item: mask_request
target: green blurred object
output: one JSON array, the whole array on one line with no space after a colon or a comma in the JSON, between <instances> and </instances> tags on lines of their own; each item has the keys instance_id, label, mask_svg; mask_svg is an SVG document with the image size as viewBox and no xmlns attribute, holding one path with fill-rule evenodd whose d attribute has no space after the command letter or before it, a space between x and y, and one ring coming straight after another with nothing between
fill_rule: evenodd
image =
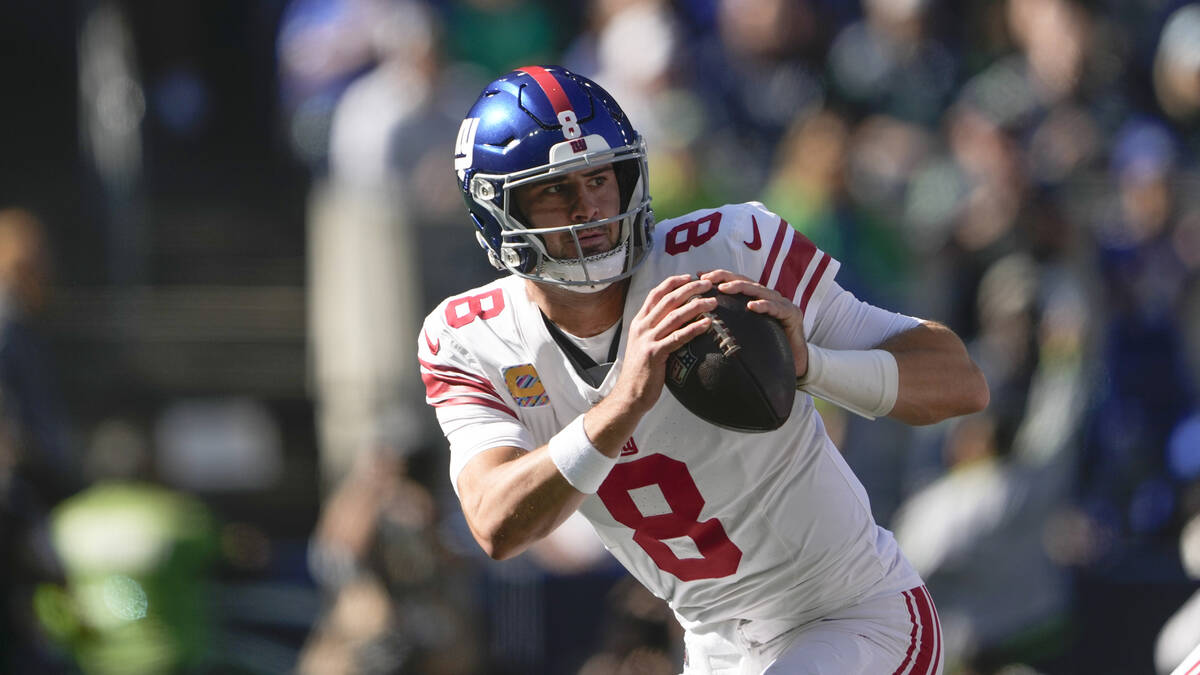
<instances>
[{"instance_id":1,"label":"green blurred object","mask_svg":"<svg viewBox=\"0 0 1200 675\"><path fill-rule=\"evenodd\" d=\"M467 61L483 67L487 72L503 72L517 67L551 61L559 46L555 44L555 19L542 4L521 0L502 0L498 2L455 2L449 6L449 49L454 58Z\"/></svg>"},{"instance_id":2,"label":"green blurred object","mask_svg":"<svg viewBox=\"0 0 1200 675\"><path fill-rule=\"evenodd\" d=\"M217 549L215 525L206 507L193 497L154 485L138 483L106 483L95 486L61 503L51 514L52 541L65 573L66 587L43 583L34 594L34 611L48 634L71 653L84 673L125 674L180 672L203 661L211 625L206 580Z\"/></svg>"}]
</instances>

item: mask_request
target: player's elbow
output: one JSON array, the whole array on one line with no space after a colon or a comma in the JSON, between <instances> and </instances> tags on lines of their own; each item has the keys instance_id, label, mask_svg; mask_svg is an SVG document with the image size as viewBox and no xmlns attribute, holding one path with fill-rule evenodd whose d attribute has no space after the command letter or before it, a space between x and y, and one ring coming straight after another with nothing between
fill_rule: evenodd
<instances>
[{"instance_id":1,"label":"player's elbow","mask_svg":"<svg viewBox=\"0 0 1200 675\"><path fill-rule=\"evenodd\" d=\"M968 391L964 398L963 403L965 410L959 415L972 414L986 409L990 402L990 388L980 368L972 362L970 366L972 371L968 381Z\"/></svg>"},{"instance_id":2,"label":"player's elbow","mask_svg":"<svg viewBox=\"0 0 1200 675\"><path fill-rule=\"evenodd\" d=\"M955 370L952 376L945 378L937 388L926 390L925 396L915 396L897 404L890 415L901 421L914 426L932 425L954 417L969 415L984 410L990 402L990 391L981 370L972 362L968 360L965 368Z\"/></svg>"},{"instance_id":3,"label":"player's elbow","mask_svg":"<svg viewBox=\"0 0 1200 675\"><path fill-rule=\"evenodd\" d=\"M935 415L925 423L935 423L950 418L973 414L984 410L990 402L990 390L982 372L974 362L968 361L965 371L957 378L958 386L953 388L953 393L945 398L939 414Z\"/></svg>"},{"instance_id":4,"label":"player's elbow","mask_svg":"<svg viewBox=\"0 0 1200 675\"><path fill-rule=\"evenodd\" d=\"M481 523L471 523L472 533L477 543L488 557L497 561L505 560L514 557L524 551L529 543L523 538L518 536L511 525L502 520L497 520L493 522Z\"/></svg>"},{"instance_id":5,"label":"player's elbow","mask_svg":"<svg viewBox=\"0 0 1200 675\"><path fill-rule=\"evenodd\" d=\"M508 559L515 556L519 551L515 548L506 544L502 539L498 538L476 536L476 540L486 555L493 560L500 561Z\"/></svg>"}]
</instances>

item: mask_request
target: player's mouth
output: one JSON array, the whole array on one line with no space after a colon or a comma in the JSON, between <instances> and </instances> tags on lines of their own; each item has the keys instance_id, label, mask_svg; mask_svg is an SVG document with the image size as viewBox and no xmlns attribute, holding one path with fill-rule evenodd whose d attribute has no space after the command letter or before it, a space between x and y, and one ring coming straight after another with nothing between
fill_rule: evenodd
<instances>
[{"instance_id":1,"label":"player's mouth","mask_svg":"<svg viewBox=\"0 0 1200 675\"><path fill-rule=\"evenodd\" d=\"M577 232L580 247L585 257L587 256L606 252L611 249L612 244L607 227L599 227Z\"/></svg>"}]
</instances>

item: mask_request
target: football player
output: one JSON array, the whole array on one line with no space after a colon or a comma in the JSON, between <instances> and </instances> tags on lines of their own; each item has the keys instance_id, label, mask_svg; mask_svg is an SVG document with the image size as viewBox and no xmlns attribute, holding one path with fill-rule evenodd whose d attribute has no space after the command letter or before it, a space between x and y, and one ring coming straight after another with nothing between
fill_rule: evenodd
<instances>
[{"instance_id":1,"label":"football player","mask_svg":"<svg viewBox=\"0 0 1200 675\"><path fill-rule=\"evenodd\" d=\"M930 596L889 533L874 522L865 491L824 430L809 393L861 414L924 424L980 410L988 403L987 385L959 339L945 327L862 303L835 282L839 264L759 203L733 204L691 213L654 225L643 142L613 98L594 82L557 66L517 69L489 84L465 117L456 142L454 165L479 244L505 278L445 300L426 319L418 341L422 378L450 447L450 474L469 525L480 546L495 560L517 555L577 511L587 518L607 547L642 584L669 603L685 630L686 673L941 673L940 628ZM751 434L719 428L687 412L663 387L667 355L707 329L716 300L696 296L712 288L752 296L749 309L778 318L790 336L799 394L786 424L775 432Z\"/></svg>"}]
</instances>

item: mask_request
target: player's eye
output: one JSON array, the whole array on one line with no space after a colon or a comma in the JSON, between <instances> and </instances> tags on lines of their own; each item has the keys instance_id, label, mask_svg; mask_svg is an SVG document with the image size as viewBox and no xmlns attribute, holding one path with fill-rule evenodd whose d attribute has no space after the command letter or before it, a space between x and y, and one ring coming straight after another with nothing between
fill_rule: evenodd
<instances>
[{"instance_id":1,"label":"player's eye","mask_svg":"<svg viewBox=\"0 0 1200 675\"><path fill-rule=\"evenodd\" d=\"M564 183L554 183L556 184L547 185L541 190L540 195L549 198L560 199L568 195L568 186Z\"/></svg>"}]
</instances>

